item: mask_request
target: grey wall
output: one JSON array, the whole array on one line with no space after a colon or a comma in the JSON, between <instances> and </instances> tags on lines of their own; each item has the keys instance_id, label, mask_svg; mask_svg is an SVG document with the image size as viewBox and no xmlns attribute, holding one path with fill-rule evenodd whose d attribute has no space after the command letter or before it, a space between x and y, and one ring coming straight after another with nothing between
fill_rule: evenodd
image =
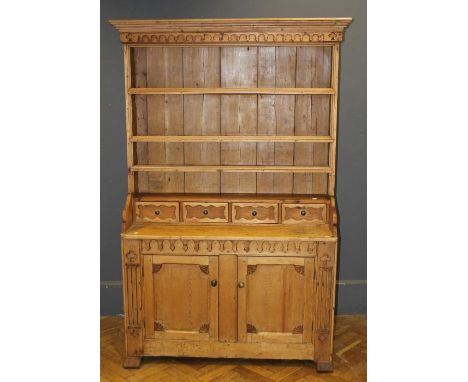
<instances>
[{"instance_id":1,"label":"grey wall","mask_svg":"<svg viewBox=\"0 0 468 382\"><path fill-rule=\"evenodd\" d=\"M337 203L340 215L341 235L337 310L339 314L366 313L366 105L366 0L229 0L171 0L167 1L121 0L101 0L101 242L101 314L122 313L120 254L119 234L122 209L126 194L126 164L124 100L122 50L117 31L106 21L110 19L153 18L224 18L247 17L353 17L354 21L346 32L345 41L342 46L339 121L337 196Z\"/></svg>"}]
</instances>

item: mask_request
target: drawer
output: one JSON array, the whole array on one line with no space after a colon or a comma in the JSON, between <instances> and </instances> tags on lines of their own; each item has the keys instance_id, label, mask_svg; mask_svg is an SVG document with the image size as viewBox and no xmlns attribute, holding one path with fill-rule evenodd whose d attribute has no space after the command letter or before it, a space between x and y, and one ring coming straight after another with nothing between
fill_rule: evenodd
<instances>
[{"instance_id":1,"label":"drawer","mask_svg":"<svg viewBox=\"0 0 468 382\"><path fill-rule=\"evenodd\" d=\"M175 223L179 222L179 202L135 202L136 218L136 222L150 222L171 223Z\"/></svg>"},{"instance_id":2,"label":"drawer","mask_svg":"<svg viewBox=\"0 0 468 382\"><path fill-rule=\"evenodd\" d=\"M310 223L327 223L327 204L282 204L282 224L295 224L307 222Z\"/></svg>"},{"instance_id":3,"label":"drawer","mask_svg":"<svg viewBox=\"0 0 468 382\"><path fill-rule=\"evenodd\" d=\"M277 204L265 203L232 203L232 219L233 223L278 223L278 208Z\"/></svg>"},{"instance_id":4,"label":"drawer","mask_svg":"<svg viewBox=\"0 0 468 382\"><path fill-rule=\"evenodd\" d=\"M184 222L205 223L228 222L228 203L208 203L192 202L183 203L183 214Z\"/></svg>"}]
</instances>

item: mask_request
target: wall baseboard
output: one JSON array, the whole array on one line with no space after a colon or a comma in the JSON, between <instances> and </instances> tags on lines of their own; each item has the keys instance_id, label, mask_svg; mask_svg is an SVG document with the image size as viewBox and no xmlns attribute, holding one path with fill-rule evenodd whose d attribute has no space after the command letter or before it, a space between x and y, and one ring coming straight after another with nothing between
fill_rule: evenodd
<instances>
[{"instance_id":1,"label":"wall baseboard","mask_svg":"<svg viewBox=\"0 0 468 382\"><path fill-rule=\"evenodd\" d=\"M338 280L336 296L337 300L336 305L336 313L341 315L352 314L367 314L367 280ZM115 315L123 313L122 285L121 281L101 281L101 316L106 315Z\"/></svg>"}]
</instances>

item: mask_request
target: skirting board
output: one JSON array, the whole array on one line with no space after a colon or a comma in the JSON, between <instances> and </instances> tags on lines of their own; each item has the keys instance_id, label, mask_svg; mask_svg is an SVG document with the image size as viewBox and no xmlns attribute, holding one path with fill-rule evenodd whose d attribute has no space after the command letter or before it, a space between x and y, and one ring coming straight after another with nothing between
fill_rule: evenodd
<instances>
[{"instance_id":1,"label":"skirting board","mask_svg":"<svg viewBox=\"0 0 468 382\"><path fill-rule=\"evenodd\" d=\"M339 280L337 283L337 289L336 296L337 300L336 307L336 311L338 315L356 314L367 314L367 280ZM123 314L122 286L120 281L101 281L101 316Z\"/></svg>"}]
</instances>

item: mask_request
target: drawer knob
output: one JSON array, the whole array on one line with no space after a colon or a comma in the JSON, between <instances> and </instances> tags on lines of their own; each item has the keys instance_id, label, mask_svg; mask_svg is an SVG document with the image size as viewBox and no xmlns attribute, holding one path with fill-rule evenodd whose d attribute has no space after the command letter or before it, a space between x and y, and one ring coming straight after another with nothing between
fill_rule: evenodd
<instances>
[{"instance_id":1,"label":"drawer knob","mask_svg":"<svg viewBox=\"0 0 468 382\"><path fill-rule=\"evenodd\" d=\"M255 217L257 215L257 211L255 210L254 209L251 213L251 215Z\"/></svg>"},{"instance_id":2,"label":"drawer knob","mask_svg":"<svg viewBox=\"0 0 468 382\"><path fill-rule=\"evenodd\" d=\"M306 211L304 210L302 210L301 213L302 216L305 216L306 215Z\"/></svg>"},{"instance_id":3,"label":"drawer knob","mask_svg":"<svg viewBox=\"0 0 468 382\"><path fill-rule=\"evenodd\" d=\"M211 280L211 285L212 287L216 287L217 285L217 281L218 280L215 279Z\"/></svg>"},{"instance_id":4,"label":"drawer knob","mask_svg":"<svg viewBox=\"0 0 468 382\"><path fill-rule=\"evenodd\" d=\"M155 215L160 215L160 211L158 208L155 212Z\"/></svg>"},{"instance_id":5,"label":"drawer knob","mask_svg":"<svg viewBox=\"0 0 468 382\"><path fill-rule=\"evenodd\" d=\"M244 282L240 281L238 284L239 289L240 288L244 288L245 285Z\"/></svg>"},{"instance_id":6,"label":"drawer knob","mask_svg":"<svg viewBox=\"0 0 468 382\"><path fill-rule=\"evenodd\" d=\"M206 209L205 209L202 211L204 215L207 215L208 214L208 210Z\"/></svg>"}]
</instances>

